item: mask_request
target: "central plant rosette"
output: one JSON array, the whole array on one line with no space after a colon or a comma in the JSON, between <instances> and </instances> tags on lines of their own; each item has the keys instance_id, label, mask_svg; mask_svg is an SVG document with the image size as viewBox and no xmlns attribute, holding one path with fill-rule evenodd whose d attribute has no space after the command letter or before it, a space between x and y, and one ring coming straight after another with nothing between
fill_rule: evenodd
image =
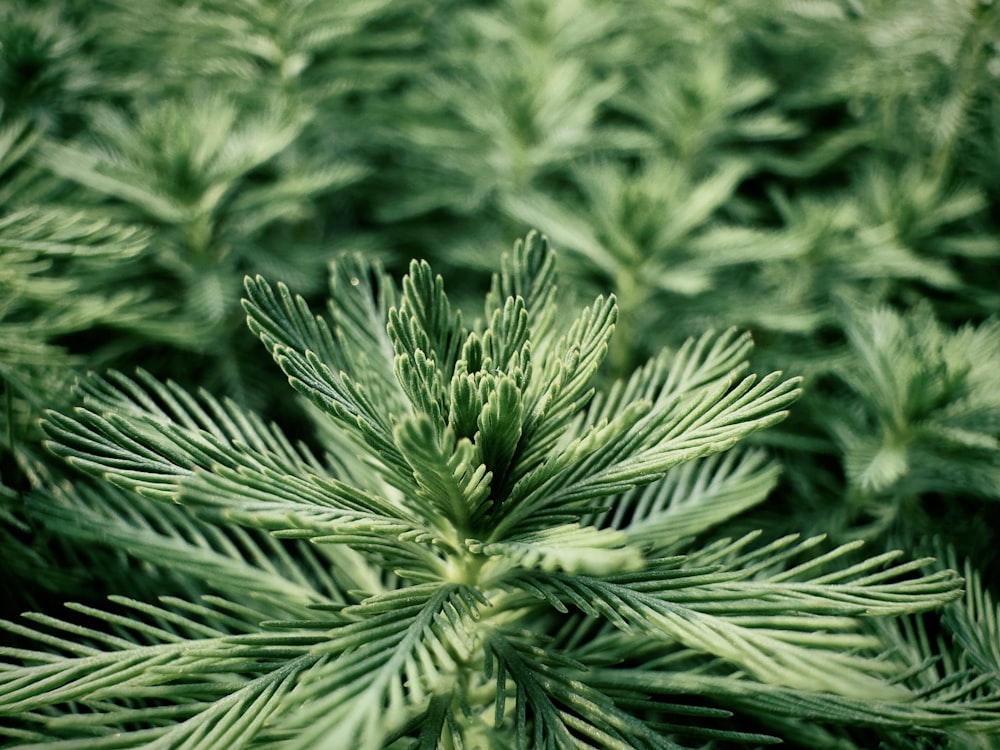
<instances>
[{"instance_id":1,"label":"central plant rosette","mask_svg":"<svg viewBox=\"0 0 1000 750\"><path fill-rule=\"evenodd\" d=\"M786 537L757 546L755 533L690 549L692 539L768 496L778 470L760 449L730 450L740 440L781 420L799 392L796 378L745 375L751 344L747 334L710 332L658 357L604 390L594 387L618 316L614 298L599 297L568 323L557 303L553 255L542 237L532 234L506 258L487 295L482 318L467 326L426 263L413 262L399 289L376 264L349 255L333 266L328 314L315 315L303 299L259 277L246 281L248 323L313 411L324 456L318 457L234 404L191 394L142 372L133 380L118 374L83 381L84 405L71 415L50 414L45 425L54 451L129 491L123 503L167 501L134 550L172 550L174 564L247 587L249 601L237 604L208 597L184 610L224 623L206 631L191 615L162 615L193 635L160 643L122 686L122 700L189 678L188 664L239 677L240 700L226 698L230 683L200 685L198 696L175 709L199 717L240 717L266 693L268 710L254 719L269 737L294 737L299 748L382 748L406 737L426 749L449 743L478 744L487 725L494 740L517 748L567 746L669 747L650 715L676 713L676 695L758 690L771 696L821 692L837 711L864 715L873 700L915 700L889 678L901 671L860 618L920 612L959 594L955 574L913 575L927 560L899 563L891 553L829 572L856 544L822 551L823 538ZM176 553L177 539L214 539L228 551L249 549L236 563L211 548L192 557ZM93 659L68 680L66 700L86 699ZM181 746L200 731L193 719L174 730ZM718 729L730 739L759 742L759 736ZM141 724L143 708L115 707ZM40 671L63 667L40 656ZM165 611L137 603L144 616ZM107 686L94 710L105 711ZM177 538L159 538L173 524Z\"/></svg>"}]
</instances>

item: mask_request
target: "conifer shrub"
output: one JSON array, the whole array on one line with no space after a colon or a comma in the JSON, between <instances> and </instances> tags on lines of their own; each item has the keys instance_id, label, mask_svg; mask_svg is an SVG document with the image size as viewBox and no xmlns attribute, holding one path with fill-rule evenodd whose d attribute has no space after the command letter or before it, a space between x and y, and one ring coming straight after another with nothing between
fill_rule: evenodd
<instances>
[{"instance_id":1,"label":"conifer shrub","mask_svg":"<svg viewBox=\"0 0 1000 750\"><path fill-rule=\"evenodd\" d=\"M478 318L467 325L427 263L413 261L399 289L377 265L355 255L333 266L327 315L316 315L283 285L247 277L244 305L249 326L323 425L325 455L317 455L235 403L188 391L145 372L89 377L81 383L82 406L45 417L50 450L108 484L70 484L33 502L33 515L65 535L107 546L173 580L178 593L141 599L113 595L108 606L69 605L73 616L32 615L2 627L33 646L1 648L0 705L16 746L177 747L676 747L706 739L754 743L778 741L789 718L932 731L984 723L995 698L906 685L921 663L894 651L869 621L918 615L959 599L962 581L953 571L891 552L853 559L857 544L825 547L822 537L736 538L697 543L698 535L765 497L775 480L774 465L757 451L738 451L741 438L779 422L799 394L798 379L746 374L750 339L733 331L710 333L657 357L605 390L590 385L608 350L618 312L614 297L599 297L572 321L557 316L554 256L543 237L532 233L506 257Z\"/></svg>"},{"instance_id":2,"label":"conifer shrub","mask_svg":"<svg viewBox=\"0 0 1000 750\"><path fill-rule=\"evenodd\" d=\"M587 741L593 746L665 741L690 746L763 745L770 736L801 747L990 747L1000 661L996 611L1000 430L997 417L1000 155L1000 4L973 0L731 0L634 0L627 9L604 0L320 0L256 1L10 0L0 4L0 552L0 614L16 625L2 642L13 675L33 662L89 669L71 657L119 660L118 651L210 638L276 638L270 622L368 623L368 599L415 596L446 580L478 593L454 606L483 626L435 631L450 661L385 680L403 688L404 721L381 739L388 746L432 746L434 731L414 736L420 715L441 728L442 746ZM225 747L230 740L293 745L310 714L271 730L293 701L236 689L267 684L273 666L294 685L292 649L202 681L184 667L137 666L129 697L96 691L21 693L2 723L15 744L120 742ZM257 502L275 471L317 502L316 482L398 505L432 530L375 550L362 527L324 516L345 544L298 540L273 509L230 518L213 502L251 476ZM749 359L749 337L756 375L781 370L801 377L801 397L714 433L666 471L649 443L669 398L695 398ZM595 608L579 588L553 593L559 575L632 585L676 555L678 582L703 565L706 589L685 588L701 638L743 627L751 639L724 654L706 640L628 651L650 636L651 622ZM777 586L858 586L867 602L882 585L909 586L923 575L940 588L806 629ZM898 691L866 702L834 685L805 687L767 671L785 657L755 639L767 637L836 657ZM500 499L543 481L542 464L553 467L548 483L606 481L536 528ZM399 556L421 549L460 570L511 566L502 629L487 573L448 578ZM559 248L560 286L550 313L544 293L554 279L537 235L502 266L501 250L534 226ZM197 733L252 693L262 722ZM427 498L454 481L476 501L464 519ZM724 569L733 592L770 587L753 614L719 593ZM240 293L253 305L254 327L288 371L274 366L245 328ZM577 395L541 418L544 382ZM548 358L586 333L591 359ZM329 291L329 341L304 310L323 308ZM484 634L502 632L516 650L488 650ZM275 591L323 612L281 609ZM526 653L548 672L513 674ZM592 445L596 453L574 468L558 463ZM631 455L633 473L599 467ZM569 701L561 679L591 690ZM357 580L333 576L348 557ZM786 620L766 610L770 600L787 604ZM258 579L269 605L249 599ZM430 265L449 282L440 295Z\"/></svg>"}]
</instances>

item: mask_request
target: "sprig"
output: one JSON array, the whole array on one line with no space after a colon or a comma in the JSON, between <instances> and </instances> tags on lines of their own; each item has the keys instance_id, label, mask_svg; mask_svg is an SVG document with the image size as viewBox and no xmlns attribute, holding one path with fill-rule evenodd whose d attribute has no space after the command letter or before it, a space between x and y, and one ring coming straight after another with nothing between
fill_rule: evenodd
<instances>
[{"instance_id":1,"label":"sprig","mask_svg":"<svg viewBox=\"0 0 1000 750\"><path fill-rule=\"evenodd\" d=\"M353 451L378 478L358 485L335 470L356 460L334 455L327 462L244 408L142 373L86 378L80 407L45 419L50 448L72 464L113 484L92 492L82 485L32 503L32 517L65 535L121 551L181 585L182 595L113 598L112 607L72 606L95 626L34 614L35 626L11 622L4 627L32 646L3 649L0 710L17 719L9 737L69 748L82 738L103 749L136 742L159 746L434 747L440 742L481 745L484 732L508 747L674 748L676 735L770 742L771 736L713 725L720 714L670 703L666 686L680 658L696 692L738 704L735 693L761 694L766 717L774 695L804 694L831 715L860 694L894 708L890 726L925 716L921 696L899 682L910 665L890 654L867 620L925 612L960 596L958 576L891 553L855 559L855 543L822 551L823 539L788 536L763 544L753 534L673 553L683 540L761 500L775 477L758 453L725 455L741 438L780 421L798 394L797 378L744 376L750 340L730 330L692 341L672 356L665 353L605 392L593 385L617 320L615 299L601 297L563 326L553 313L554 257L543 236L529 234L494 281L483 319L466 325L428 264L414 262L398 290L379 268L353 256L333 270L331 315L317 315L288 289L259 277L246 280L248 325L326 426L330 453Z\"/></svg>"}]
</instances>

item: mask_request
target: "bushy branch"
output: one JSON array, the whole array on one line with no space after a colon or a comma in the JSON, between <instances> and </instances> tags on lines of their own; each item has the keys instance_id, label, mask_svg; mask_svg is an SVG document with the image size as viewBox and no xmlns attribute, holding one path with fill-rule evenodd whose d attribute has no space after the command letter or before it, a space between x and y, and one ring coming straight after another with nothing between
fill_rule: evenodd
<instances>
[{"instance_id":1,"label":"bushy branch","mask_svg":"<svg viewBox=\"0 0 1000 750\"><path fill-rule=\"evenodd\" d=\"M690 692L777 718L798 710L826 721L859 720L862 695L886 707L885 726L928 721L946 706L958 717L964 708L936 696L934 704L899 682L909 667L863 622L927 611L959 597L960 581L952 571L919 572L928 560L903 562L895 552L851 561L856 544L821 552L822 539L787 537L761 545L751 535L663 556L682 540L656 541L655 525L685 512L695 533L759 500L772 481L756 454L720 460L736 441L781 419L798 394L796 379L742 376L750 341L730 331L691 342L673 358L664 355L599 397L591 384L614 330L615 300L600 298L573 322L559 323L550 313L556 280L546 239L531 233L497 274L483 320L466 327L427 264L414 263L398 291L383 273L355 258L335 272L331 319L314 315L303 300L261 278L247 279L247 320L296 388L350 441L333 441L331 451L350 445L382 480L356 488L307 450L241 407L140 374L86 379L76 411L49 414L45 426L53 452L120 487L97 491L66 487L49 513L40 495L31 514L55 531L108 546L188 583L185 596L161 596L159 602L114 596L111 607L73 606L92 626L39 614L4 626L29 646L3 648L0 708L15 721L9 738L70 748L83 735L97 748L125 742L201 748L256 745L393 747L400 743L471 742L484 725L511 747L676 747L686 736L768 741L758 734L712 726L716 715L658 703L675 689L673 661L683 656ZM687 495L680 512L667 499L693 480L705 490ZM368 341L381 344L357 362L344 355ZM378 315L386 336L367 328ZM662 729L677 714L677 732Z\"/></svg>"}]
</instances>

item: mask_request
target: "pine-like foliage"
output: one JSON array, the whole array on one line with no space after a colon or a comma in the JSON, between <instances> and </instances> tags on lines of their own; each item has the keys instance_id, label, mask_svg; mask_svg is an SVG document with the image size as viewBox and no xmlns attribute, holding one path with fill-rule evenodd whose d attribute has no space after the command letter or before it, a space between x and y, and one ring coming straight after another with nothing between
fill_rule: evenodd
<instances>
[{"instance_id":1,"label":"pine-like foliage","mask_svg":"<svg viewBox=\"0 0 1000 750\"><path fill-rule=\"evenodd\" d=\"M676 465L658 480L573 504L567 515L542 520L624 531L647 562L762 529L759 545L795 532L830 539L797 560L864 536L865 548L844 548L840 566L898 548L963 564L967 595L936 613L878 620L873 631L911 668L898 681L936 705L929 713L872 702L867 713L707 678L700 657L656 666L684 696L686 710L736 710L734 729L771 733L799 747L986 748L997 591L997 311L1000 310L1000 4L983 0L0 0L0 617L76 599L78 607L102 608L108 592L121 602L192 601L211 596L248 606L243 580L295 581L299 591L394 591L399 583L374 563L364 585L327 579L329 544L277 539L244 523L241 528L183 504L137 502L130 488L84 478L41 446L44 407L68 414L72 382L84 370L157 373L136 378L157 404L161 389L204 389L220 400L218 415L255 413L278 422L289 441L306 440L321 457L309 471L393 501L406 491L373 468L361 424L348 429L327 415L328 405L289 398L286 380L245 331L239 301L242 277L281 279L316 308L322 299L330 253L365 253L365 261L344 261L331 289L337 304L357 297L350 281L381 278L376 259L398 277L411 257L425 258L448 279L451 307L480 335L493 324L480 299L506 240L532 225L561 247L561 284L550 332L537 320L539 307L524 295L530 320L531 382L511 364L494 365L530 392L470 377L453 397L454 362L412 365L432 383L430 397L386 367L393 342L340 325L335 351L354 351L331 369L358 383L392 427L412 400L454 428L454 452L490 467L490 479L468 477L486 498L466 522L468 536L495 520L495 497L506 496L522 456L479 424L480 414L519 408L524 431L514 445L537 439L529 400L537 397L548 351L583 305L599 293L615 293L616 331L594 383L599 389L567 425L566 444L606 416L610 433L625 423L618 408L653 393L645 385L705 356L744 361L744 340L732 333L701 335L704 330L753 331L755 368L803 375L803 394L787 420L756 432L740 447ZM95 734L109 729L102 697L39 712L46 735L88 745L80 722L89 713ZM578 644L591 637L563 615L567 633L579 633L570 647L545 623L524 626L548 634L596 681L593 659ZM165 727L183 712L159 695L136 696L148 718L121 727ZM391 282L376 283L370 331L382 332L391 307L403 309ZM48 632L46 643L109 647L95 635ZM65 624L107 635L118 626L67 614ZM511 742L465 726L467 747ZM430 487L443 483L428 463L407 469ZM92 401L94 412L123 410L110 391ZM545 553L530 564L569 565L570 552ZM714 719L663 719L707 729Z\"/></svg>"},{"instance_id":2,"label":"pine-like foliage","mask_svg":"<svg viewBox=\"0 0 1000 750\"><path fill-rule=\"evenodd\" d=\"M957 331L948 331L936 320L928 305L922 305L905 316L886 308L854 315L847 328L857 358L843 367L841 376L858 398L858 409L842 412L843 420L831 419L830 424L844 447L849 480L857 489L874 494L891 490L903 495L925 494L962 485L964 491L981 498L1000 499L1000 441L997 437L997 426L1000 422L1000 395L996 388L996 375L1000 362L1000 321L992 320L978 326L968 325Z\"/></svg>"},{"instance_id":3,"label":"pine-like foliage","mask_svg":"<svg viewBox=\"0 0 1000 750\"><path fill-rule=\"evenodd\" d=\"M831 358L829 368L832 378L825 393L818 394L817 422L824 425L836 452L841 455L847 484L839 519L834 525L854 535L908 537L910 545L942 532L972 549L991 547L990 506L1000 495L1000 444L997 427L1000 410L995 378L1000 362L1000 328L995 318L951 331L938 320L926 302L904 313L886 306L869 309L855 303L844 305L842 315L850 353ZM991 564L988 554L980 554L979 564Z\"/></svg>"},{"instance_id":4,"label":"pine-like foliage","mask_svg":"<svg viewBox=\"0 0 1000 750\"><path fill-rule=\"evenodd\" d=\"M821 537L738 538L693 545L691 538L766 495L775 471L759 453L733 453L736 442L781 420L798 394L798 380L744 375L750 339L732 332L706 335L599 393L591 385L615 328L615 299L600 297L570 322L556 317L554 257L543 238L532 233L508 256L487 297L482 318L467 325L426 263L413 262L399 289L375 264L350 256L333 267L328 315L318 317L283 285L248 277L244 304L250 327L327 427L329 455L322 459L234 403L187 391L144 372L85 379L82 406L71 413L49 413L45 425L53 452L111 483L91 491L82 482L33 495L31 516L57 533L116 549L150 572L149 598L115 596L108 606L70 605L71 617L36 614L4 625L18 643L1 648L0 693L3 732L16 747L358 748L674 748L715 740L769 743L811 722L928 731L996 729L996 694L908 687L908 655L891 651L867 621L926 612L961 596L957 574L891 553L856 559L857 544L826 548Z\"/></svg>"}]
</instances>

